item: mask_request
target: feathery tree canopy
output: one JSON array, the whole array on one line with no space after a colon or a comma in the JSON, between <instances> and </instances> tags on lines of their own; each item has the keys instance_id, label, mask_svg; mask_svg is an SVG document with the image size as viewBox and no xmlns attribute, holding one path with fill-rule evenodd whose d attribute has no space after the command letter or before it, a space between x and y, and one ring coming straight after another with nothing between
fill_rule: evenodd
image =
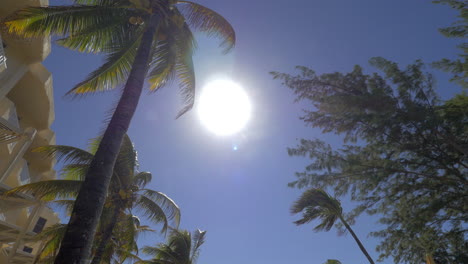
<instances>
[{"instance_id":1,"label":"feathery tree canopy","mask_svg":"<svg viewBox=\"0 0 468 264\"><path fill-rule=\"evenodd\" d=\"M447 59L443 59L437 62L433 63L433 66L447 72L451 72L453 76L451 80L457 83L463 87L468 89L468 42L466 42L468 35L468 2L463 0L438 0L432 2L439 4L443 4L448 5L459 12L458 16L459 20L455 21L451 26L440 28L439 31L445 36L451 38L458 38L464 40L464 42L457 46L463 53L459 55L459 58L454 60Z\"/></svg>"},{"instance_id":2,"label":"feathery tree canopy","mask_svg":"<svg viewBox=\"0 0 468 264\"><path fill-rule=\"evenodd\" d=\"M296 181L289 183L290 187L305 188L310 187L333 190L337 196L348 196L358 205L345 218L351 223L362 213L378 216L384 229L371 234L382 239L377 249L381 253L380 258L393 257L396 262L422 263L427 252L447 256L447 261L437 263L457 263L454 259L466 257L468 246L466 242L468 213L468 98L467 94L460 94L447 101L443 101L437 96L432 75L424 71L424 64L418 61L402 70L397 64L381 58L374 58L369 62L380 71L367 75L359 65L349 73L317 74L307 67L298 67L300 73L296 75L273 72L274 78L279 79L297 95L297 100L308 102L310 107L301 118L306 125L321 129L323 133L333 133L344 136L344 144L339 150L319 139L301 139L298 147L288 149L289 155L307 157L311 162L303 172L298 172Z\"/></svg>"}]
</instances>

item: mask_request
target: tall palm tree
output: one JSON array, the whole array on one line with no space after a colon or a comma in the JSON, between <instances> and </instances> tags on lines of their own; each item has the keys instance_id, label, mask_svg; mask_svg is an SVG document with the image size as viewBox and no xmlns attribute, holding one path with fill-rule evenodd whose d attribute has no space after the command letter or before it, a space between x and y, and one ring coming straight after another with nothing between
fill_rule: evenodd
<instances>
[{"instance_id":1,"label":"tall palm tree","mask_svg":"<svg viewBox=\"0 0 468 264\"><path fill-rule=\"evenodd\" d=\"M142 249L143 253L153 256L151 260L136 262L139 264L195 264L200 252L200 246L204 243L206 231L196 230L192 235L187 231L181 231L172 229L169 237L167 243L161 243L156 247L147 246Z\"/></svg>"},{"instance_id":2,"label":"tall palm tree","mask_svg":"<svg viewBox=\"0 0 468 264\"><path fill-rule=\"evenodd\" d=\"M192 54L195 46L192 30L197 30L223 39L221 45L227 53L235 44L235 34L233 28L223 17L212 10L191 1L167 0L75 0L75 5L69 6L34 7L18 11L3 22L7 30L20 36L31 37L53 34L63 36L57 43L62 46L82 52L91 52L107 54L106 62L70 91L72 95L109 90L125 82L123 92L98 148L77 199L70 220L56 263L67 263L72 264L85 263L90 255L92 242L110 183L113 168L123 139L137 106L145 79L150 80L150 91L155 91L173 79L178 79L185 105L179 113L177 118L192 108L194 102L195 82Z\"/></svg>"},{"instance_id":3,"label":"tall palm tree","mask_svg":"<svg viewBox=\"0 0 468 264\"><path fill-rule=\"evenodd\" d=\"M321 220L320 224L315 227L313 231L329 231L334 225L338 219L340 220L354 239L363 253L371 264L376 264L373 260L343 216L343 210L339 201L329 195L324 191L320 189L316 189L312 188L304 192L291 208L291 213L296 214L302 212L302 218L294 222L296 225L300 225L308 223L316 219L320 219Z\"/></svg>"},{"instance_id":4,"label":"tall palm tree","mask_svg":"<svg viewBox=\"0 0 468 264\"><path fill-rule=\"evenodd\" d=\"M110 189L106 200L104 212L101 216L98 235L98 240L94 249L93 264L104 263L109 263L109 259L103 259L103 255L109 258L114 255L109 253L112 239L112 235L116 232L116 228L123 222L128 226L121 226L117 232L118 236L127 235L124 243L133 242L128 244L129 252L134 251L136 246L132 234L136 235L133 228L129 228L134 221L133 211L137 211L154 223L163 223L162 232L166 231L172 219L177 227L180 220L180 210L172 199L160 192L145 188L152 178L151 172L138 172L137 153L129 137L125 135L113 172ZM83 180L89 168L93 158L94 152L98 145L98 139L91 144L90 152L74 147L61 145L40 147L34 151L43 153L47 156L55 156L59 161L63 160L66 164L61 171L66 179L43 181L23 185L6 192L6 196L18 193L32 194L39 199L45 201L52 201L59 205L64 205L71 213L73 206L73 200L78 194L83 184ZM53 241L56 245L59 241L55 236ZM115 241L119 244L124 242ZM119 248L126 248L121 245ZM66 225L62 226L66 229Z\"/></svg>"}]
</instances>

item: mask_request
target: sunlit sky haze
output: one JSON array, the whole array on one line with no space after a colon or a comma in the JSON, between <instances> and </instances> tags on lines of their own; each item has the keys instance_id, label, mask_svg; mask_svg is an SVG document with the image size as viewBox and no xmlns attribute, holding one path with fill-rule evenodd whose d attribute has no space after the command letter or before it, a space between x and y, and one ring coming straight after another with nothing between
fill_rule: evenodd
<instances>
[{"instance_id":1,"label":"sunlit sky haze","mask_svg":"<svg viewBox=\"0 0 468 264\"><path fill-rule=\"evenodd\" d=\"M176 85L167 86L156 93L144 92L129 132L139 154L140 170L153 172L154 179L149 188L165 192L178 203L182 211L181 228L207 230L206 243L202 248L198 264L286 264L320 264L331 258L339 259L344 263L365 263L366 260L350 236L338 237L334 231L326 233L313 233L311 224L297 227L291 223L295 218L289 214L289 207L301 192L287 187L287 183L294 180L294 172L302 170L308 160L288 157L286 149L295 145L298 138L319 137L339 147L339 136L322 134L317 130L307 127L298 119L305 104L293 104L293 93L269 76L270 71L293 72L296 65L308 66L320 73L339 71L350 71L355 64L361 64L367 72L372 71L367 62L371 57L381 56L405 66L417 59L430 62L446 57L454 57L459 52L455 47L458 41L443 37L436 29L456 21L456 13L448 7L421 0L412 1L404 0L381 1L369 0L300 0L286 1L264 0L239 0L235 1L203 0L197 2L217 11L231 22L237 32L237 43L233 52L224 56L216 41L197 34L199 47L194 58L198 92L216 76L223 76L239 84L246 90L253 110L249 121L243 129L233 135L220 137L212 133L200 122L195 109L177 120L174 119L180 107L180 99ZM83 55L55 46L45 65L53 73L56 117L54 125L58 144L86 147L88 140L97 136L104 127L110 111L115 105L119 91L88 96L79 100L63 99L64 94L100 64L100 58L93 55ZM361 217L353 227L374 258L379 257L374 249L377 241L366 236L371 231L379 230L375 218ZM448 82L445 75L435 72L441 86L439 90L445 99L460 90ZM159 241L154 234L141 238L141 245L153 244ZM350 211L351 203L342 197L343 208ZM50 4L63 4L64 1L54 0Z\"/></svg>"}]
</instances>

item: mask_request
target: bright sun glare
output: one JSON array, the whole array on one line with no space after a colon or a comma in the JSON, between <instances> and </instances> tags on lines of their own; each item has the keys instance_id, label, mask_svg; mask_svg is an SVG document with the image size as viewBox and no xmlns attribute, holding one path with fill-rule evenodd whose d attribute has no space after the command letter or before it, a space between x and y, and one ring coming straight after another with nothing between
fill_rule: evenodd
<instances>
[{"instance_id":1,"label":"bright sun glare","mask_svg":"<svg viewBox=\"0 0 468 264\"><path fill-rule=\"evenodd\" d=\"M240 131L246 124L250 118L251 107L249 99L244 90L237 84L228 80L217 80L211 82L204 87L199 102L198 112L201 122L211 131L219 135L230 135Z\"/></svg>"}]
</instances>

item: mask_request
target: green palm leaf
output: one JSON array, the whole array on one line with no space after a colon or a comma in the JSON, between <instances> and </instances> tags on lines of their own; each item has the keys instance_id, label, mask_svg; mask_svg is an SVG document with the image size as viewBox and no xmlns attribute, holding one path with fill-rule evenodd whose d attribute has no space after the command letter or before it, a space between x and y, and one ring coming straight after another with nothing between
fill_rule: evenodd
<instances>
[{"instance_id":1,"label":"green palm leaf","mask_svg":"<svg viewBox=\"0 0 468 264\"><path fill-rule=\"evenodd\" d=\"M294 202L290 210L292 214L296 214L302 212L302 218L294 222L297 225L301 225L316 219L320 219L320 223L314 228L314 231L329 231L338 219L351 234L361 250L371 264L375 264L373 260L343 216L343 210L339 201L329 195L324 191L320 189L316 189L312 188L304 192L297 201Z\"/></svg>"},{"instance_id":2,"label":"green palm leaf","mask_svg":"<svg viewBox=\"0 0 468 264\"><path fill-rule=\"evenodd\" d=\"M191 259L192 263L195 263L197 260L200 253L200 249L201 245L205 242L205 239L206 231L202 231L198 229L198 230L195 231L193 235L193 243L191 255Z\"/></svg>"},{"instance_id":3,"label":"green palm leaf","mask_svg":"<svg viewBox=\"0 0 468 264\"><path fill-rule=\"evenodd\" d=\"M156 203L152 200L145 196L141 195L140 195L137 200L135 204L136 209L143 215L153 222L156 223L162 223L163 225L162 229L161 230L162 233L166 232L166 231L169 226L168 219L165 214L165 213L161 207Z\"/></svg>"},{"instance_id":4,"label":"green palm leaf","mask_svg":"<svg viewBox=\"0 0 468 264\"><path fill-rule=\"evenodd\" d=\"M147 246L143 248L142 252L153 257L151 258L153 259L144 261L137 263L146 264L195 264L200 251L200 247L204 242L206 232L198 230L194 232L193 236L187 230L180 230L172 229L166 243L161 243L154 247Z\"/></svg>"},{"instance_id":5,"label":"green palm leaf","mask_svg":"<svg viewBox=\"0 0 468 264\"><path fill-rule=\"evenodd\" d=\"M121 7L113 6L59 6L37 7L31 7L20 10L5 19L3 23L7 26L8 32L24 37L38 37L47 36L51 34L62 36L78 34L82 31L94 25L105 24L115 16L119 16L123 9Z\"/></svg>"},{"instance_id":6,"label":"green palm leaf","mask_svg":"<svg viewBox=\"0 0 468 264\"><path fill-rule=\"evenodd\" d=\"M183 108L179 112L175 118L178 118L190 110L191 110L194 104L195 94L195 78L194 67L192 59L193 50L195 45L193 36L187 24L183 26L176 36L176 44L177 52L176 65L175 67L176 71L176 75L179 81L179 86L181 93L183 104Z\"/></svg>"},{"instance_id":7,"label":"green palm leaf","mask_svg":"<svg viewBox=\"0 0 468 264\"><path fill-rule=\"evenodd\" d=\"M104 64L94 71L83 81L78 84L66 94L79 94L101 92L114 89L117 86L125 82L129 74L136 55L137 48L140 44L143 31L141 30L132 40L127 43L126 47L107 56Z\"/></svg>"},{"instance_id":8,"label":"green palm leaf","mask_svg":"<svg viewBox=\"0 0 468 264\"><path fill-rule=\"evenodd\" d=\"M209 37L210 36L220 37L222 40L220 47L224 48L225 53L229 52L234 46L236 37L234 29L226 19L214 11L208 8L193 2L189 1L178 1L178 3L181 3L180 9L190 27L195 30L207 33Z\"/></svg>"},{"instance_id":9,"label":"green palm leaf","mask_svg":"<svg viewBox=\"0 0 468 264\"><path fill-rule=\"evenodd\" d=\"M122 44L127 37L129 31L133 31L131 28L137 27L127 23L126 18L131 16L122 11L121 17L110 20L100 24L90 26L90 27L82 31L78 34L57 40L56 43L61 46L80 52L94 53L109 52L117 47L122 47Z\"/></svg>"},{"instance_id":10,"label":"green palm leaf","mask_svg":"<svg viewBox=\"0 0 468 264\"><path fill-rule=\"evenodd\" d=\"M84 181L84 179L89 168L89 164L68 164L64 166L63 166L60 172L63 179L70 180L75 180Z\"/></svg>"},{"instance_id":11,"label":"green palm leaf","mask_svg":"<svg viewBox=\"0 0 468 264\"><path fill-rule=\"evenodd\" d=\"M39 252L37 259L37 263L45 264L49 263L53 263L54 257L57 253L60 246L61 241L65 233L67 225L65 224L56 224L44 229L41 233L33 237L33 241L46 241L45 243Z\"/></svg>"},{"instance_id":12,"label":"green palm leaf","mask_svg":"<svg viewBox=\"0 0 468 264\"><path fill-rule=\"evenodd\" d=\"M149 189L143 189L142 192L142 196L143 196L149 199L159 206L163 210L166 217L170 220L174 220L175 221L176 229L179 225L180 221L180 210L176 203L169 197L165 194L160 192Z\"/></svg>"},{"instance_id":13,"label":"green palm leaf","mask_svg":"<svg viewBox=\"0 0 468 264\"><path fill-rule=\"evenodd\" d=\"M151 180L152 178L152 174L149 172L140 172L134 176L133 180L133 184L138 186L141 189L145 187Z\"/></svg>"},{"instance_id":14,"label":"green palm leaf","mask_svg":"<svg viewBox=\"0 0 468 264\"><path fill-rule=\"evenodd\" d=\"M174 39L170 32L162 30L161 34L159 35L165 38L164 40L158 40L153 52L152 61L151 65L152 67L149 72L147 78L150 85L150 91L156 91L160 88L166 85L175 78L175 66L177 62L177 53L173 46Z\"/></svg>"},{"instance_id":15,"label":"green palm leaf","mask_svg":"<svg viewBox=\"0 0 468 264\"><path fill-rule=\"evenodd\" d=\"M69 180L51 180L47 181L41 181L20 186L10 190L4 193L5 196L14 195L20 193L31 195L43 201L51 201L56 199L60 199L75 198L78 193L82 183L81 181Z\"/></svg>"},{"instance_id":16,"label":"green palm leaf","mask_svg":"<svg viewBox=\"0 0 468 264\"><path fill-rule=\"evenodd\" d=\"M93 156L92 154L82 149L70 146L60 145L50 145L46 146L43 146L33 149L33 152L42 153L47 157L55 157L59 161L64 161L62 162L67 163L88 164L92 160Z\"/></svg>"}]
</instances>

